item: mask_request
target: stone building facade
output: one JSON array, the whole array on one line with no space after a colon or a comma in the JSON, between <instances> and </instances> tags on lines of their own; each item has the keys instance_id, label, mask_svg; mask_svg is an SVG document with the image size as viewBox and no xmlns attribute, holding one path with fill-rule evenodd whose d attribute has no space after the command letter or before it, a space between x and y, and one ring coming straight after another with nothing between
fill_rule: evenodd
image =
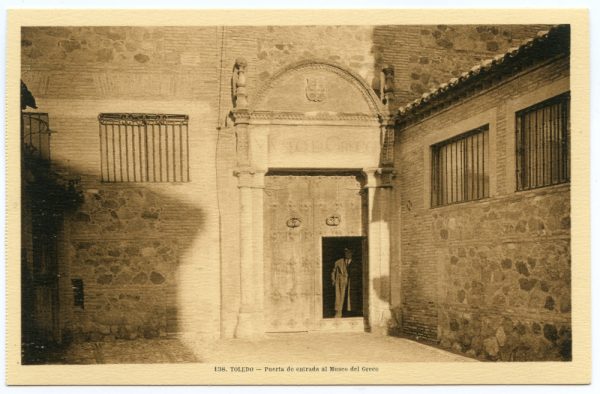
<instances>
[{"instance_id":1,"label":"stone building facade","mask_svg":"<svg viewBox=\"0 0 600 394\"><path fill-rule=\"evenodd\" d=\"M260 336L265 332L355 330L415 336L475 357L494 359L569 359L570 321L569 183L516 193L510 133L515 112L568 90L569 57L563 30L528 41L549 26L536 25L500 26L85 27L22 28L22 79L37 100L37 112L48 113L52 172L76 183L81 196L57 215L54 263L56 267L52 335L53 340L106 340L177 336L189 340ZM482 200L431 208L429 149L439 141L489 123L489 194ZM361 264L361 312L341 320L327 318L326 264L343 245L352 245ZM520 45L539 47L550 41L558 43L558 52L514 51L520 68L496 65L476 76L461 74L478 63ZM34 282L41 255L32 237L25 237L23 259ZM443 92L426 93L454 77L459 81ZM24 191L24 202L33 197Z\"/></svg>"}]
</instances>

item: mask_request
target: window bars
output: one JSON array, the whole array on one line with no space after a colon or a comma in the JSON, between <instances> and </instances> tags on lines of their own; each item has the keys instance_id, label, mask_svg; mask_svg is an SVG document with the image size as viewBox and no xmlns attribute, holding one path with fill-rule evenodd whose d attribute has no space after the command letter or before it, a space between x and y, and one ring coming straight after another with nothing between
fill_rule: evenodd
<instances>
[{"instance_id":1,"label":"window bars","mask_svg":"<svg viewBox=\"0 0 600 394\"><path fill-rule=\"evenodd\" d=\"M101 168L101 179L105 182L189 182L189 158L188 115L162 114L115 113L101 113L99 117L99 125Z\"/></svg>"},{"instance_id":2,"label":"window bars","mask_svg":"<svg viewBox=\"0 0 600 394\"><path fill-rule=\"evenodd\" d=\"M26 151L34 157L42 160L49 161L50 159L50 143L51 131L49 125L49 118L48 113L28 112L22 112L22 121L21 125L22 129L22 142Z\"/></svg>"},{"instance_id":3,"label":"window bars","mask_svg":"<svg viewBox=\"0 0 600 394\"><path fill-rule=\"evenodd\" d=\"M516 168L517 190L527 190L557 184L569 182L570 178L569 136L570 132L570 93L565 93L532 106L516 113Z\"/></svg>"},{"instance_id":4,"label":"window bars","mask_svg":"<svg viewBox=\"0 0 600 394\"><path fill-rule=\"evenodd\" d=\"M436 207L461 202L481 199L489 196L489 148L488 125L486 125L432 146L431 197L431 206Z\"/></svg>"}]
</instances>

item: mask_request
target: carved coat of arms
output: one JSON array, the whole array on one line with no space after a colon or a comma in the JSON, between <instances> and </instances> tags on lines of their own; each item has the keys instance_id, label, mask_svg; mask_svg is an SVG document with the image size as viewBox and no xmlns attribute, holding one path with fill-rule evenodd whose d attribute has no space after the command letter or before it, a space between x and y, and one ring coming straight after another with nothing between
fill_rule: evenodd
<instances>
[{"instance_id":1,"label":"carved coat of arms","mask_svg":"<svg viewBox=\"0 0 600 394\"><path fill-rule=\"evenodd\" d=\"M316 102L320 102L324 100L326 96L326 90L324 82L322 78L312 77L306 77L306 96L308 100Z\"/></svg>"}]
</instances>

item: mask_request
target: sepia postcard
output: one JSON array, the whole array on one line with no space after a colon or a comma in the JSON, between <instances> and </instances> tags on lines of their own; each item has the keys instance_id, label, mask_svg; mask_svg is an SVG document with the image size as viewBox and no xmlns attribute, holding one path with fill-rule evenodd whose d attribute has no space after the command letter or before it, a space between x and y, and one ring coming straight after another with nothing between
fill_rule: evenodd
<instances>
[{"instance_id":1,"label":"sepia postcard","mask_svg":"<svg viewBox=\"0 0 600 394\"><path fill-rule=\"evenodd\" d=\"M591 380L589 216L589 36L587 10L276 10L272 11L228 10L13 10L8 13L7 136L7 381L8 385L271 384L586 384Z\"/></svg>"}]
</instances>

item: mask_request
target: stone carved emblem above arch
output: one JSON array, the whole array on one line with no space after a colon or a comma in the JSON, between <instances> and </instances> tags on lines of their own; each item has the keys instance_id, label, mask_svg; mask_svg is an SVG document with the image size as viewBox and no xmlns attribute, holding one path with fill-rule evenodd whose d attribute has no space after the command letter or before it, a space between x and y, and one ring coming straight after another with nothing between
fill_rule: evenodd
<instances>
[{"instance_id":1,"label":"stone carved emblem above arch","mask_svg":"<svg viewBox=\"0 0 600 394\"><path fill-rule=\"evenodd\" d=\"M319 60L306 60L289 65L278 72L260 87L250 105L250 111L260 113L282 113L310 113L347 114L360 114L369 117L378 117L383 113L379 98L364 80L356 73L338 64L332 62Z\"/></svg>"}]
</instances>

